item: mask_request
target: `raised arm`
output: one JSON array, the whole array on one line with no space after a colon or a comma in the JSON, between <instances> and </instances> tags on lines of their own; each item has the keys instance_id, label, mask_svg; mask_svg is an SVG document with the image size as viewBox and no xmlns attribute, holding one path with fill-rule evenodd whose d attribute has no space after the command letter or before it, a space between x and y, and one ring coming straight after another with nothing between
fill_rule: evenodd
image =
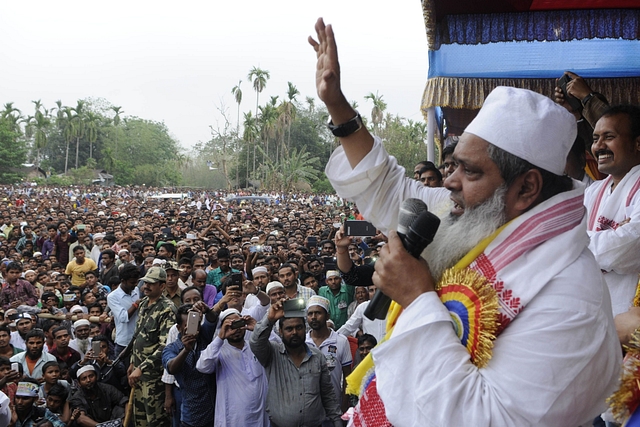
<instances>
[{"instance_id":1,"label":"raised arm","mask_svg":"<svg viewBox=\"0 0 640 427\"><path fill-rule=\"evenodd\" d=\"M353 119L358 114L348 102L341 89L340 82L340 67L338 59L337 47L331 25L326 25L320 17L316 23L315 28L318 40L309 37L308 41L317 53L316 85L318 96L326 105L334 125L341 125ZM359 130L346 137L339 139L352 168L356 166L369 152L373 146L373 137L363 125Z\"/></svg>"}]
</instances>

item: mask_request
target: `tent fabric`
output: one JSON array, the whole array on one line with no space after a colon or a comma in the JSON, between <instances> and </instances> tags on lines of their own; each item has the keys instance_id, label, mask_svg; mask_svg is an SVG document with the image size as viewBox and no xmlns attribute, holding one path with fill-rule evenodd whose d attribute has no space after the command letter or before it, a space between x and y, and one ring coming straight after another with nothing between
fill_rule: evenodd
<instances>
[{"instance_id":1,"label":"tent fabric","mask_svg":"<svg viewBox=\"0 0 640 427\"><path fill-rule=\"evenodd\" d=\"M576 39L609 38L638 39L640 30L640 15L637 0L468 0L422 0L423 13L429 50L438 50L442 44L481 44L515 40L519 41L550 40L566 41Z\"/></svg>"},{"instance_id":2,"label":"tent fabric","mask_svg":"<svg viewBox=\"0 0 640 427\"><path fill-rule=\"evenodd\" d=\"M436 32L441 44L461 44L470 45L512 41L564 41L600 38L634 40L640 38L640 10L627 10L623 9L609 10L581 10L547 11L523 13L460 15L447 15Z\"/></svg>"},{"instance_id":3,"label":"tent fabric","mask_svg":"<svg viewBox=\"0 0 640 427\"><path fill-rule=\"evenodd\" d=\"M640 40L631 40L595 39L593 40L576 40L569 42L554 41L550 42L504 42L479 45L443 45L438 51L429 51L429 64L428 77L526 78L559 78L567 68L586 78L607 77L633 77L640 76Z\"/></svg>"},{"instance_id":4,"label":"tent fabric","mask_svg":"<svg viewBox=\"0 0 640 427\"><path fill-rule=\"evenodd\" d=\"M458 109L479 109L482 105L486 96L497 86L512 86L531 90L552 97L556 84L555 79L513 79L463 78L437 77L428 79L423 95L421 108L425 116L427 108L434 107L446 107ZM593 90L603 94L611 104L640 104L640 77L633 78L601 78L589 79L588 83Z\"/></svg>"}]
</instances>

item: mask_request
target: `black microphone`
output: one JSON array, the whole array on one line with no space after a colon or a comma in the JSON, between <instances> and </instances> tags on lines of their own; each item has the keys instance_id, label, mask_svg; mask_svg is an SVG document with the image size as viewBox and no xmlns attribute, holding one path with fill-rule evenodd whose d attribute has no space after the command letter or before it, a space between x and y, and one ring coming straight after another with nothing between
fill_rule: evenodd
<instances>
[{"instance_id":1,"label":"black microphone","mask_svg":"<svg viewBox=\"0 0 640 427\"><path fill-rule=\"evenodd\" d=\"M440 224L440 219L431 212L424 210L415 219L404 234L400 231L404 227L398 226L398 234L402 242L405 249L415 258L419 258L424 249L432 242L435 235ZM385 319L389 310L391 299L379 290L377 290L373 298L365 310L364 315L371 320L380 319Z\"/></svg>"}]
</instances>

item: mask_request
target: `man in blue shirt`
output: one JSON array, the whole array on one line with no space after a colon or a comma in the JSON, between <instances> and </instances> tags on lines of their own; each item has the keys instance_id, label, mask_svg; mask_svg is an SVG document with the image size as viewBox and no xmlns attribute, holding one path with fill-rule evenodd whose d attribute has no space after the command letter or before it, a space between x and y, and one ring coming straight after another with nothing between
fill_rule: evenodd
<instances>
[{"instance_id":1,"label":"man in blue shirt","mask_svg":"<svg viewBox=\"0 0 640 427\"><path fill-rule=\"evenodd\" d=\"M208 319L200 325L199 331L195 334L186 334L188 316L190 311L198 311L202 317L208 312L209 308L204 303L200 302L195 305L186 304L179 307L176 318L179 335L177 340L167 345L163 351L162 359L163 365L168 372L174 376L182 391L181 421L183 427L206 427L211 425L214 418L214 412L216 396L216 383L215 374L203 374L195 368L201 352L212 342L215 332L216 323L212 323Z\"/></svg>"}]
</instances>

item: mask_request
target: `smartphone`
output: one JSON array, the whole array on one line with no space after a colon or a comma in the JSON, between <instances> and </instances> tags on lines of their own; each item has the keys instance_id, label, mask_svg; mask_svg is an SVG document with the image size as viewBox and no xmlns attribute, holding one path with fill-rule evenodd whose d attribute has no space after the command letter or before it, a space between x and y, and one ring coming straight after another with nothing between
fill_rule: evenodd
<instances>
[{"instance_id":1,"label":"smartphone","mask_svg":"<svg viewBox=\"0 0 640 427\"><path fill-rule=\"evenodd\" d=\"M97 357L100 353L100 341L96 341L91 343L92 347L93 354Z\"/></svg>"},{"instance_id":2,"label":"smartphone","mask_svg":"<svg viewBox=\"0 0 640 427\"><path fill-rule=\"evenodd\" d=\"M337 268L337 262L335 257L322 257L323 262L324 264L325 270L336 270Z\"/></svg>"},{"instance_id":3,"label":"smartphone","mask_svg":"<svg viewBox=\"0 0 640 427\"><path fill-rule=\"evenodd\" d=\"M186 236L187 240L188 239L194 240L198 238L197 237L195 234L191 233L187 233Z\"/></svg>"},{"instance_id":4,"label":"smartphone","mask_svg":"<svg viewBox=\"0 0 640 427\"><path fill-rule=\"evenodd\" d=\"M232 274L231 275L231 284L230 282L229 286L239 286L242 288L243 277L242 273L234 273Z\"/></svg>"},{"instance_id":5,"label":"smartphone","mask_svg":"<svg viewBox=\"0 0 640 427\"><path fill-rule=\"evenodd\" d=\"M82 224L77 226L77 230L85 230L86 226Z\"/></svg>"},{"instance_id":6,"label":"smartphone","mask_svg":"<svg viewBox=\"0 0 640 427\"><path fill-rule=\"evenodd\" d=\"M283 311L285 312L304 311L306 307L305 304L305 300L302 298L295 298L297 299L292 299L284 301L283 304Z\"/></svg>"},{"instance_id":7,"label":"smartphone","mask_svg":"<svg viewBox=\"0 0 640 427\"><path fill-rule=\"evenodd\" d=\"M196 311L188 311L187 316L186 334L191 335L195 335L198 331L201 319L200 318L200 312Z\"/></svg>"},{"instance_id":8,"label":"smartphone","mask_svg":"<svg viewBox=\"0 0 640 427\"><path fill-rule=\"evenodd\" d=\"M572 79L568 74L564 74L558 81L558 85L561 89L563 93L564 97L566 101L571 107L575 111L581 111L583 108L581 101L572 95L569 94L566 89L567 83L571 81Z\"/></svg>"},{"instance_id":9,"label":"smartphone","mask_svg":"<svg viewBox=\"0 0 640 427\"><path fill-rule=\"evenodd\" d=\"M317 247L317 237L315 236L310 236L308 237L307 238L307 246L308 248Z\"/></svg>"},{"instance_id":10,"label":"smartphone","mask_svg":"<svg viewBox=\"0 0 640 427\"><path fill-rule=\"evenodd\" d=\"M19 363L15 362L12 362L11 365L11 370L14 371L19 372Z\"/></svg>"},{"instance_id":11,"label":"smartphone","mask_svg":"<svg viewBox=\"0 0 640 427\"><path fill-rule=\"evenodd\" d=\"M273 247L266 245L262 247L262 251L265 252L272 252L272 248Z\"/></svg>"},{"instance_id":12,"label":"smartphone","mask_svg":"<svg viewBox=\"0 0 640 427\"><path fill-rule=\"evenodd\" d=\"M250 254L251 253L261 252L262 247L259 245L253 245L249 247Z\"/></svg>"},{"instance_id":13,"label":"smartphone","mask_svg":"<svg viewBox=\"0 0 640 427\"><path fill-rule=\"evenodd\" d=\"M376 236L376 227L371 223L367 221L357 220L345 220L345 234L348 236L357 236L361 237L368 236Z\"/></svg>"},{"instance_id":14,"label":"smartphone","mask_svg":"<svg viewBox=\"0 0 640 427\"><path fill-rule=\"evenodd\" d=\"M246 320L244 319L240 319L233 321L231 324L231 329L238 329L243 327L246 326Z\"/></svg>"}]
</instances>

